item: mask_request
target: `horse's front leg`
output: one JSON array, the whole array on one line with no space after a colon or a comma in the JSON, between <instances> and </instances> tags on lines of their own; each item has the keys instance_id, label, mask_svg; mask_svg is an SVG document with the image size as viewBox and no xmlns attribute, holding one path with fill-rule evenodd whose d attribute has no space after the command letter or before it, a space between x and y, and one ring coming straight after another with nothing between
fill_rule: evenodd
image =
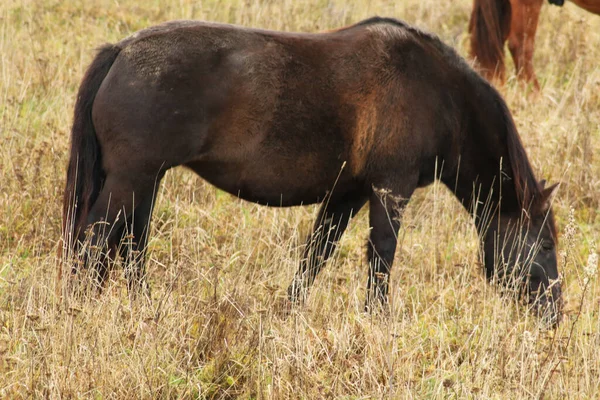
<instances>
[{"instance_id":1,"label":"horse's front leg","mask_svg":"<svg viewBox=\"0 0 600 400\"><path fill-rule=\"evenodd\" d=\"M399 228L401 223L400 218L403 210L413 190L407 191L403 194L382 189L374 191L370 199L370 212L369 217L371 230L367 246L367 253L369 264L369 272L365 307L365 311L373 311L379 309L386 309L388 302L388 289L391 269L395 253Z\"/></svg>"},{"instance_id":2,"label":"horse's front leg","mask_svg":"<svg viewBox=\"0 0 600 400\"><path fill-rule=\"evenodd\" d=\"M358 213L367 200L366 196L358 195L350 195L344 197L343 202L333 203L326 202L322 205L314 225L313 231L307 242L302 260L293 280L288 289L288 295L291 302L296 303L304 300L310 287L313 283L316 277L335 249L339 240L346 228L351 218Z\"/></svg>"}]
</instances>

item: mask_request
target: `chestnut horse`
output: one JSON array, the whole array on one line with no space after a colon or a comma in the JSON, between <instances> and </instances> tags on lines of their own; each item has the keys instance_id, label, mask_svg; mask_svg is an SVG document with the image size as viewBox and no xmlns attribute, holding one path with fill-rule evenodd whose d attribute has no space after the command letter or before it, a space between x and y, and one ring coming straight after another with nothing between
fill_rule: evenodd
<instances>
[{"instance_id":1,"label":"chestnut horse","mask_svg":"<svg viewBox=\"0 0 600 400\"><path fill-rule=\"evenodd\" d=\"M549 200L554 188L545 188L535 177L506 104L496 90L468 66L461 57L435 37L396 20L376 17L336 31L316 34L278 32L196 21L176 21L143 30L118 43L103 46L84 76L76 102L64 201L64 232L68 250L103 283L110 264L119 251L125 260L130 291L145 286L144 258L152 209L159 182L170 167L186 166L217 187L243 199L266 205L283 207L318 203L322 204L299 269L287 292L292 303L301 300L331 254L352 217L369 201L367 308L386 306L389 276L396 248L401 212L415 190L440 179L473 216L480 236L487 277L518 287L526 300L544 316L558 322L561 300L555 247L556 233ZM95 251L100 256L93 261L89 254ZM126 237L130 246L118 246Z\"/></svg>"},{"instance_id":2,"label":"chestnut horse","mask_svg":"<svg viewBox=\"0 0 600 400\"><path fill-rule=\"evenodd\" d=\"M539 86L533 67L534 42L541 8L544 0L475 0L469 24L470 39L470 55L476 59L484 75L489 79L497 78L503 83L505 79L504 50L504 44L508 39L508 46L513 59L518 77L532 83L537 90ZM600 0L570 0L575 4L588 11L600 15ZM553 4L562 6L565 0L548 0Z\"/></svg>"}]
</instances>

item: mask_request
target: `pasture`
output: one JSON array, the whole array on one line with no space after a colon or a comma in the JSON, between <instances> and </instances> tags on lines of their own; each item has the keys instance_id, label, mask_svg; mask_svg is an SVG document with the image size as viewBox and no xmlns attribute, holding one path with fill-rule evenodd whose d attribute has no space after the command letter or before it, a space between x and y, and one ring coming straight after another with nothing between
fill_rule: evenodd
<instances>
[{"instance_id":1,"label":"pasture","mask_svg":"<svg viewBox=\"0 0 600 400\"><path fill-rule=\"evenodd\" d=\"M0 4L0 398L187 398L191 399L368 398L594 398L600 397L600 290L597 273L600 234L600 18L567 3L563 8L543 5L534 60L541 89L537 92L516 81L509 63L506 86L499 88L510 107L537 177L562 183L553 204L559 232L559 267L563 277L565 316L558 330L548 331L534 315L486 281L478 254L478 240L471 217L441 183L417 191L405 211L390 286L391 315L384 317L363 313L367 270L365 255L368 209L364 209L351 223L332 259L318 278L306 303L285 315L281 310L318 208L314 206L274 209L245 202L218 190L185 169L169 170L158 193L148 250L148 281L152 288L151 300L130 301L122 268L113 270L103 294L76 298L67 294L57 272L68 267L58 256L61 232L61 205L75 98L79 83L98 46L119 40L140 29L171 19L202 19L278 30L311 32L338 28L375 15L395 17L437 35L466 56L471 0L450 1L236 0L209 1L173 0L154 1L6 0Z\"/></svg>"}]
</instances>

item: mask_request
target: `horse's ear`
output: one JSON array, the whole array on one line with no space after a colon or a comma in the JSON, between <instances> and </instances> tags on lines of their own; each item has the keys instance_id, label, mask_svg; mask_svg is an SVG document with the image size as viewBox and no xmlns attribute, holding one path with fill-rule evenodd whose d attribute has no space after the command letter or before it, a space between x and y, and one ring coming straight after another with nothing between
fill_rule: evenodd
<instances>
[{"instance_id":1,"label":"horse's ear","mask_svg":"<svg viewBox=\"0 0 600 400\"><path fill-rule=\"evenodd\" d=\"M545 186L546 180L540 181L540 185L542 189L541 203L540 210L543 213L547 212L550 208L552 202L558 190L560 184L558 183L554 184L547 188Z\"/></svg>"}]
</instances>

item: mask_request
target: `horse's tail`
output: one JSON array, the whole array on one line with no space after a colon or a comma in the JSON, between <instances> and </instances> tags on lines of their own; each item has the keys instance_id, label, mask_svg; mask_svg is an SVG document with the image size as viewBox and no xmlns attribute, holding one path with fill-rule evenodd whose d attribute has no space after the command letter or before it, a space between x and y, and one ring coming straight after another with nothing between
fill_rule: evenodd
<instances>
[{"instance_id":1,"label":"horse's tail","mask_svg":"<svg viewBox=\"0 0 600 400\"><path fill-rule=\"evenodd\" d=\"M63 244L68 249L72 249L85 226L88 212L98 196L105 178L105 173L102 167L101 153L92 119L92 107L99 88L121 50L121 48L115 45L107 44L100 48L95 58L87 70L79 89L74 112L74 120L71 133L71 147L66 182L63 200Z\"/></svg>"},{"instance_id":2,"label":"horse's tail","mask_svg":"<svg viewBox=\"0 0 600 400\"><path fill-rule=\"evenodd\" d=\"M502 81L504 78L504 43L507 39L510 31L511 21L511 5L509 0L474 0L473 9L469 23L470 43L470 53L471 57L475 58L481 68L483 73L489 78L497 75Z\"/></svg>"}]
</instances>

